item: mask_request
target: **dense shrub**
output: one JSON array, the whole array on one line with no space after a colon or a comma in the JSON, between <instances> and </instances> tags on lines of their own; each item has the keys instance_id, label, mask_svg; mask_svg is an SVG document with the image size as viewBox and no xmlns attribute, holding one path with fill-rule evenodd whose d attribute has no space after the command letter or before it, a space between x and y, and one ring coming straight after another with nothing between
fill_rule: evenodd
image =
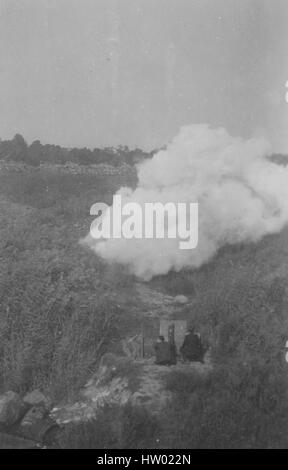
<instances>
[{"instance_id":1,"label":"dense shrub","mask_svg":"<svg viewBox=\"0 0 288 470\"><path fill-rule=\"evenodd\" d=\"M46 175L44 171L38 174L13 173L1 175L0 219L0 390L10 389L22 392L36 387L46 390L57 400L74 395L94 371L102 354L119 342L125 325L127 332L126 313L118 305L117 298L110 295L112 289L110 269L87 249L79 244L80 237L86 235L92 220L89 216L90 205L118 187L116 181L77 178Z\"/></svg>"},{"instance_id":2,"label":"dense shrub","mask_svg":"<svg viewBox=\"0 0 288 470\"><path fill-rule=\"evenodd\" d=\"M12 140L0 141L0 157L7 160L25 163L29 165L37 167L42 163L52 164L65 164L70 162L82 165L88 165L104 163L114 166L118 166L124 163L129 165L133 165L139 161L152 156L152 153L144 152L139 149L131 150L125 146L120 146L116 149L112 148L96 148L92 150L87 148L74 148L70 149L64 148L58 145L42 144L39 140L35 140L29 147L21 134L16 134Z\"/></svg>"},{"instance_id":3,"label":"dense shrub","mask_svg":"<svg viewBox=\"0 0 288 470\"><path fill-rule=\"evenodd\" d=\"M71 424L64 429L59 439L59 443L61 448L88 449L123 449L152 448L157 446L157 435L159 428L159 424L156 419L149 414L149 412L143 409L128 404L122 407L117 405L109 406L104 407L94 420L79 424Z\"/></svg>"}]
</instances>

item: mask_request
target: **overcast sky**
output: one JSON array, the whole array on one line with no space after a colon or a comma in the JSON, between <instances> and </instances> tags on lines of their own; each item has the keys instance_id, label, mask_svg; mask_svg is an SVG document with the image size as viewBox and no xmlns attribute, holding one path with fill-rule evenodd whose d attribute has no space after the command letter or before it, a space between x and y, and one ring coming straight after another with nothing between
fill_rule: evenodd
<instances>
[{"instance_id":1,"label":"overcast sky","mask_svg":"<svg viewBox=\"0 0 288 470\"><path fill-rule=\"evenodd\" d=\"M30 144L34 139L66 146L94 146L125 144L134 147L153 148L169 141L183 124L209 122L212 126L224 126L230 133L243 136L264 135L272 142L274 150L288 150L288 105L285 101L285 83L288 79L288 0L0 0L0 138L9 138L19 131Z\"/></svg>"}]
</instances>

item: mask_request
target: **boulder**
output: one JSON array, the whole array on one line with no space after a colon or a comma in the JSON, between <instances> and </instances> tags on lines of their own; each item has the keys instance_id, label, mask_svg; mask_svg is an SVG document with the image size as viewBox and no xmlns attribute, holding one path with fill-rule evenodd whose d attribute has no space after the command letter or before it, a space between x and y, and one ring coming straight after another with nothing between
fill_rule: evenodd
<instances>
[{"instance_id":1,"label":"boulder","mask_svg":"<svg viewBox=\"0 0 288 470\"><path fill-rule=\"evenodd\" d=\"M182 295L178 295L174 297L174 301L175 303L186 304L188 302L188 298L186 296Z\"/></svg>"},{"instance_id":2,"label":"boulder","mask_svg":"<svg viewBox=\"0 0 288 470\"><path fill-rule=\"evenodd\" d=\"M21 417L25 411L25 405L22 400L18 394L12 391L8 391L0 396L0 424L7 426L11 426L17 422Z\"/></svg>"},{"instance_id":3,"label":"boulder","mask_svg":"<svg viewBox=\"0 0 288 470\"><path fill-rule=\"evenodd\" d=\"M25 415L21 423L19 431L23 437L35 440L39 442L44 442L48 434L51 438L52 432L57 431L58 427L57 423L48 416L48 412L44 405L40 404L31 407Z\"/></svg>"},{"instance_id":4,"label":"boulder","mask_svg":"<svg viewBox=\"0 0 288 470\"><path fill-rule=\"evenodd\" d=\"M25 415L21 423L21 426L31 426L45 418L48 412L44 405L40 404L41 405L35 405L31 407Z\"/></svg>"},{"instance_id":5,"label":"boulder","mask_svg":"<svg viewBox=\"0 0 288 470\"><path fill-rule=\"evenodd\" d=\"M21 435L26 438L34 440L40 442L44 442L49 433L51 436L52 430L56 433L58 431L59 427L56 422L49 417L45 417L36 421L32 424L28 426L21 426Z\"/></svg>"},{"instance_id":6,"label":"boulder","mask_svg":"<svg viewBox=\"0 0 288 470\"><path fill-rule=\"evenodd\" d=\"M32 391L25 395L23 399L24 403L30 406L34 406L41 405L47 409L48 411L51 407L51 402L43 393L36 389Z\"/></svg>"}]
</instances>

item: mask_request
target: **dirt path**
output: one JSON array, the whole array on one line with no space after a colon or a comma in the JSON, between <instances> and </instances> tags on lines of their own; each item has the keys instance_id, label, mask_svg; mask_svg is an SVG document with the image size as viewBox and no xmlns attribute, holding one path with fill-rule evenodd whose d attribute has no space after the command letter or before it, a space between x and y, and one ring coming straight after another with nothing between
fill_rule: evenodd
<instances>
[{"instance_id":1,"label":"dirt path","mask_svg":"<svg viewBox=\"0 0 288 470\"><path fill-rule=\"evenodd\" d=\"M141 360L131 363L136 367L137 373L137 387L135 391L129 382L129 377L124 374L122 369L121 375L115 376L109 381L103 384L100 379L103 373L107 374L107 371L100 370L86 385L80 393L81 399L74 403L56 407L52 411L50 415L58 424L67 424L71 422L82 422L96 417L98 412L107 404L123 405L130 402L134 405L138 405L147 408L152 413L158 413L169 401L172 397L171 392L166 389L166 379L168 375L176 371L188 374L207 374L212 370L212 365L208 363L204 364L197 363L189 364L185 364L179 363L173 366L163 366L155 365L153 360Z\"/></svg>"}]
</instances>

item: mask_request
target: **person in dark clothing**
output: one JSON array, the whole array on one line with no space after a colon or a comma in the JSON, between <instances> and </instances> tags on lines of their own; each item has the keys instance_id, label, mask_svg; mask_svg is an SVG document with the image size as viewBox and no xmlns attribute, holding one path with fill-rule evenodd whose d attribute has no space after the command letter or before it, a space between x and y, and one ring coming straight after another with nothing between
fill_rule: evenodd
<instances>
[{"instance_id":1,"label":"person in dark clothing","mask_svg":"<svg viewBox=\"0 0 288 470\"><path fill-rule=\"evenodd\" d=\"M187 332L185 336L184 341L180 349L180 352L184 361L185 362L189 361L190 362L203 362L204 352L200 337L201 336L194 332L194 328L190 328Z\"/></svg>"},{"instance_id":2,"label":"person in dark clothing","mask_svg":"<svg viewBox=\"0 0 288 470\"><path fill-rule=\"evenodd\" d=\"M156 343L154 347L155 349L155 353L156 357L155 364L162 365L171 365L173 362L173 355L171 349L171 345L167 342L163 336L159 336Z\"/></svg>"}]
</instances>

